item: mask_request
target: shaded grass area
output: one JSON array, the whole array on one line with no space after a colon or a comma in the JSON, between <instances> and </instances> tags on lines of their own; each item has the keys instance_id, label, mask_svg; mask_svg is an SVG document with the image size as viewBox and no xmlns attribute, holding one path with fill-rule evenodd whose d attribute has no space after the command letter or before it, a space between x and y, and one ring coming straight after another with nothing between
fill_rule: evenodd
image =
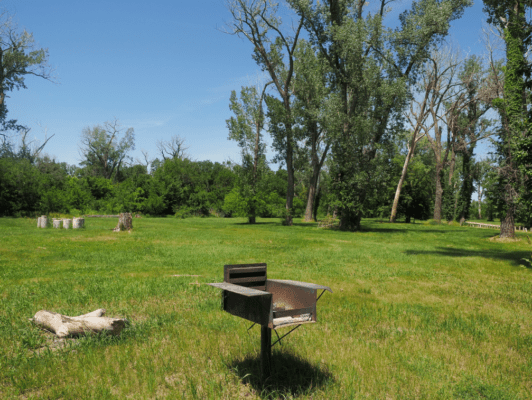
<instances>
[{"instance_id":1,"label":"shaded grass area","mask_svg":"<svg viewBox=\"0 0 532 400\"><path fill-rule=\"evenodd\" d=\"M88 219L84 230L36 229L34 220L0 218L0 398L117 398L187 398L230 399L240 398L385 399L532 399L532 272L521 259L529 257L532 247L526 240L504 244L490 241L495 231L461 227L414 224L390 224L374 220L363 221L363 231L355 233L318 229L316 224L297 221L294 227L282 227L278 220L259 220L259 225L247 225L244 219L134 219L134 231L114 233L115 219ZM332 287L334 294L325 294L318 304L318 323L301 327L273 348L273 376L266 383L259 380L260 329L221 311L219 291L201 283L222 281L224 264L268 262L268 277L320 283ZM109 316L124 316L132 322L119 337L98 336L69 341L66 346L56 349L51 335L37 329L28 320L41 308L69 315L77 315L105 307Z\"/></svg>"}]
</instances>

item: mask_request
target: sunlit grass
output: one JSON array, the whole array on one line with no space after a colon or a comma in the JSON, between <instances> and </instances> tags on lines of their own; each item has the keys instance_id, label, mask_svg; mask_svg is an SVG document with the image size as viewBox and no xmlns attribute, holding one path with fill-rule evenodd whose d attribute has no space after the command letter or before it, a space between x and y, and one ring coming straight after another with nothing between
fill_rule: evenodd
<instances>
[{"instance_id":1,"label":"sunlit grass","mask_svg":"<svg viewBox=\"0 0 532 400\"><path fill-rule=\"evenodd\" d=\"M69 399L102 398L177 398L224 399L247 398L378 399L532 399L532 269L526 268L532 247L522 233L520 242L498 243L489 240L497 231L426 224L390 224L373 220L363 221L363 231L355 233L318 229L316 224L298 222L292 227L283 227L278 220L260 220L256 226L246 225L244 219L135 219L133 232L112 233L116 219L87 219L85 230L37 229L35 220L0 218L0 398L58 398ZM268 262L268 277L315 282L332 287L334 294L326 293L318 304L318 324L301 327L274 347L274 373L264 384L259 377L260 330L245 321L221 311L219 291L201 283L222 281L223 264ZM53 336L37 329L28 321L38 310L45 309L69 315L77 315L105 307L109 316L124 316L132 323L117 337L96 336L73 340L56 350Z\"/></svg>"}]
</instances>

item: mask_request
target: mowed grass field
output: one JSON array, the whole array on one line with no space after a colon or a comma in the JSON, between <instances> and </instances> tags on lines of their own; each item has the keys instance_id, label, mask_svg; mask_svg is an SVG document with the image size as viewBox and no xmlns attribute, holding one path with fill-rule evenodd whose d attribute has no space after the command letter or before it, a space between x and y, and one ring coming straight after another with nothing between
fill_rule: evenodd
<instances>
[{"instance_id":1,"label":"mowed grass field","mask_svg":"<svg viewBox=\"0 0 532 400\"><path fill-rule=\"evenodd\" d=\"M294 227L283 227L278 219L264 220L253 226L240 219L135 219L133 232L112 233L117 219L86 219L84 230L37 229L35 219L0 219L0 399L271 399L532 399L532 269L526 267L532 248L525 234L517 234L521 241L502 243L490 240L498 231L423 224L391 224L365 219L361 233L319 229L316 224L297 221ZM220 310L220 291L203 283L223 281L223 264L267 262L269 278L298 280L331 286L333 294L325 293L318 303L318 323L300 327L273 348L273 376L263 384L260 379L260 328L229 314ZM110 317L124 316L131 322L119 337L99 336L69 340L60 348L52 335L37 328L28 320L39 310L44 309L68 315L79 315L104 307Z\"/></svg>"}]
</instances>

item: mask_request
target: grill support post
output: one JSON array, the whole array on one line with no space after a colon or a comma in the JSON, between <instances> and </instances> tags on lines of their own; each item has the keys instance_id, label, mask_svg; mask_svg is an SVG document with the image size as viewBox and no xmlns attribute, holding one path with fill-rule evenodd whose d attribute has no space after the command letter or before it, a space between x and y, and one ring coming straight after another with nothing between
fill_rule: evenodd
<instances>
[{"instance_id":1,"label":"grill support post","mask_svg":"<svg viewBox=\"0 0 532 400\"><path fill-rule=\"evenodd\" d=\"M271 329L266 326L261 325L261 367L262 379L263 381L270 376L271 364Z\"/></svg>"}]
</instances>

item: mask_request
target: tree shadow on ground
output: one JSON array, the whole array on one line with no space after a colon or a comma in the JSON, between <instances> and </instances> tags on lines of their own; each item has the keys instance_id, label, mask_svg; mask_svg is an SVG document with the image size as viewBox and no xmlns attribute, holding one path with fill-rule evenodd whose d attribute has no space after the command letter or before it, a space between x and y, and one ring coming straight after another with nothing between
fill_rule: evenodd
<instances>
[{"instance_id":1,"label":"tree shadow on ground","mask_svg":"<svg viewBox=\"0 0 532 400\"><path fill-rule=\"evenodd\" d=\"M416 230L408 229L405 223L405 227L397 228L383 228L371 226L362 226L359 232L368 233L374 233L397 234L407 234L405 233L414 234L421 234L432 233L445 234L450 232L445 230L431 229L424 229Z\"/></svg>"},{"instance_id":2,"label":"tree shadow on ground","mask_svg":"<svg viewBox=\"0 0 532 400\"><path fill-rule=\"evenodd\" d=\"M278 222L268 221L270 222L263 221L265 222L263 222L258 221L253 224L251 224L248 222L235 222L234 225L246 226L250 226L267 225L280 225L280 223Z\"/></svg>"},{"instance_id":3,"label":"tree shadow on ground","mask_svg":"<svg viewBox=\"0 0 532 400\"><path fill-rule=\"evenodd\" d=\"M504 251L500 249L476 250L442 247L437 247L433 250L405 250L404 253L408 255L429 255L453 257L480 257L492 259L508 261L515 266L527 266L530 264L522 259L530 259L531 255L531 251Z\"/></svg>"},{"instance_id":4,"label":"tree shadow on ground","mask_svg":"<svg viewBox=\"0 0 532 400\"><path fill-rule=\"evenodd\" d=\"M423 224L401 223L377 222L376 223L366 224L368 225L362 224L360 232L391 233L397 233L406 234L404 233L415 234L435 233L442 234L450 234L454 235L461 234L469 235L470 232L474 232L477 237L489 238L497 235L497 231L492 229L475 229L471 228L457 229L441 229L448 226L445 224L433 224L427 225ZM382 223L382 227L378 226ZM419 229L411 229L414 227ZM388 227L393 225L393 228Z\"/></svg>"},{"instance_id":5,"label":"tree shadow on ground","mask_svg":"<svg viewBox=\"0 0 532 400\"><path fill-rule=\"evenodd\" d=\"M235 360L227 366L240 378L244 384L248 384L257 395L262 399L272 399L292 397L296 397L310 394L316 390L334 381L332 373L328 370L327 366L320 364L312 364L299 356L289 351L282 350L272 353L272 361L271 376L262 383L261 374L260 354L250 355Z\"/></svg>"},{"instance_id":6,"label":"tree shadow on ground","mask_svg":"<svg viewBox=\"0 0 532 400\"><path fill-rule=\"evenodd\" d=\"M273 221L257 221L257 222L253 224L249 224L248 222L235 222L234 225L245 226L250 226L269 225L271 226L276 225L280 227L284 225L282 223L281 221L277 222ZM308 223L300 222L295 222L291 225L294 226L308 228L316 228L318 223L314 222L306 222ZM291 228L288 225L287 228Z\"/></svg>"},{"instance_id":7,"label":"tree shadow on ground","mask_svg":"<svg viewBox=\"0 0 532 400\"><path fill-rule=\"evenodd\" d=\"M308 228L317 228L318 224L318 223L314 221L309 221L311 222L293 222L293 226Z\"/></svg>"}]
</instances>

